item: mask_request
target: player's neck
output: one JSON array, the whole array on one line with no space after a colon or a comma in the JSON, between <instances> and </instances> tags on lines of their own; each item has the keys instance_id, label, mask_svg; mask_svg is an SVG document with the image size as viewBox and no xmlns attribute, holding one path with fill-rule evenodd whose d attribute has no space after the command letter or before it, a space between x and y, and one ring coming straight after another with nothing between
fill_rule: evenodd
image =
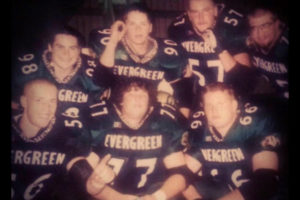
<instances>
[{"instance_id":1,"label":"player's neck","mask_svg":"<svg viewBox=\"0 0 300 200\"><path fill-rule=\"evenodd\" d=\"M73 67L66 68L62 68L59 66L54 64L51 66L54 66L55 70L54 72L56 77L61 80L65 79L64 78L72 73L74 69Z\"/></svg>"},{"instance_id":2,"label":"player's neck","mask_svg":"<svg viewBox=\"0 0 300 200\"><path fill-rule=\"evenodd\" d=\"M20 121L20 128L22 131L22 135L25 137L29 139L36 136L40 129L40 128L37 127L31 124L26 116L23 116L21 120Z\"/></svg>"},{"instance_id":3,"label":"player's neck","mask_svg":"<svg viewBox=\"0 0 300 200\"><path fill-rule=\"evenodd\" d=\"M128 41L127 41L130 48L134 53L135 55L142 56L146 55L153 47L153 46L152 42L148 39L145 42L141 43L136 43Z\"/></svg>"},{"instance_id":4,"label":"player's neck","mask_svg":"<svg viewBox=\"0 0 300 200\"><path fill-rule=\"evenodd\" d=\"M133 116L120 111L114 104L114 106L115 108L117 113L122 121L129 127L136 130L140 128L143 124L144 122L152 112L153 111L153 107L150 107L148 111L142 116Z\"/></svg>"},{"instance_id":5,"label":"player's neck","mask_svg":"<svg viewBox=\"0 0 300 200\"><path fill-rule=\"evenodd\" d=\"M213 134L211 135L216 135L218 134L222 137L219 139L223 140L226 137L229 132L229 131L233 125L237 118L237 114L226 126L218 127L214 127L210 126L209 128L211 133Z\"/></svg>"}]
</instances>

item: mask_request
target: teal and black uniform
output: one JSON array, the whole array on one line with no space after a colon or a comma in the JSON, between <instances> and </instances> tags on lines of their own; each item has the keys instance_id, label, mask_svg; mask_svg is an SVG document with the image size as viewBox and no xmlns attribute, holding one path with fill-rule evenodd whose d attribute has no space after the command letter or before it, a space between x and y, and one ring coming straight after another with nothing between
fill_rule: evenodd
<instances>
[{"instance_id":1,"label":"teal and black uniform","mask_svg":"<svg viewBox=\"0 0 300 200\"><path fill-rule=\"evenodd\" d=\"M19 127L19 125L22 114L15 116L13 116L11 130L11 199L16 200L30 200L77 199L73 195L77 190L72 191L75 186L67 183L66 164L73 158L79 156L87 156L90 151L90 136L88 131L83 128L78 128L74 122L73 118L63 116L58 118L53 118L50 122L48 126L40 130L34 138L27 138L22 135L22 131Z\"/></svg>"},{"instance_id":2,"label":"teal and black uniform","mask_svg":"<svg viewBox=\"0 0 300 200\"><path fill-rule=\"evenodd\" d=\"M212 30L217 40L217 48L210 48L204 41L203 38L196 33L190 21L186 12L176 18L170 25L168 29L168 34L170 38L182 45L186 52L185 53L188 59L189 64L192 66L193 74L191 82L189 87L192 92L190 99L191 99L201 92L202 87L210 83L217 82L223 82L231 84L235 87L237 92L243 95L252 89L252 85L249 79L251 76L248 68L244 68L240 66L234 68L228 72L225 72L224 67L219 58L220 50L226 50L233 56L242 53L246 53L247 47L246 48L247 29L244 15L238 11L226 7L225 4L218 4L218 14L215 26ZM196 98L193 102L200 102Z\"/></svg>"},{"instance_id":3,"label":"teal and black uniform","mask_svg":"<svg viewBox=\"0 0 300 200\"><path fill-rule=\"evenodd\" d=\"M240 112L236 120L223 140L218 135L216 129L213 134L209 129L205 117L204 112L200 110L196 112L192 115L190 126L189 140L191 147L186 153L198 160L202 165L201 171L198 172L198 180L195 181L194 185L200 194L207 198L215 199L239 187L250 179L252 174L252 159L253 155L261 151L265 150L278 152L280 144L280 136L274 127L274 121L260 108L249 103L246 103L241 107Z\"/></svg>"},{"instance_id":4,"label":"teal and black uniform","mask_svg":"<svg viewBox=\"0 0 300 200\"><path fill-rule=\"evenodd\" d=\"M287 101L289 99L288 80L288 59L289 39L288 34L289 36L289 30L286 25L283 30L281 35L270 51L265 53L261 51L261 49L254 44L249 46L248 52L251 57L251 62L257 69L259 73L265 76L267 80L271 85L274 90L277 97Z\"/></svg>"},{"instance_id":5,"label":"teal and black uniform","mask_svg":"<svg viewBox=\"0 0 300 200\"><path fill-rule=\"evenodd\" d=\"M29 52L17 57L14 63L12 74L12 99L18 103L23 90L24 85L30 80L40 78L48 79L56 85L58 89L58 113L76 118L80 121L82 127L83 114L82 112L89 103L87 103L91 100L99 98L105 88L95 85L92 80L93 72L97 65L97 60L82 54L81 55L79 61L74 65L75 72L61 81L56 79L53 72L54 68L50 66L50 52L47 50L39 53Z\"/></svg>"},{"instance_id":6,"label":"teal and black uniform","mask_svg":"<svg viewBox=\"0 0 300 200\"><path fill-rule=\"evenodd\" d=\"M151 38L150 40L154 47L147 54L142 57L135 55L128 46L125 39L122 39L118 44L115 51L115 59L113 68L109 69L110 73L115 76L130 77L137 77L149 80L156 86L164 79L170 83L178 81L182 78L183 70L187 63L187 62L182 55L183 51L179 44L169 39ZM101 55L105 48L110 36L110 29L96 29L91 31L89 38L89 46L95 51L97 56ZM95 72L94 81L102 86L103 78L102 80L97 77L104 72L102 68L97 68ZM180 105L180 91L172 85L175 99L179 101Z\"/></svg>"},{"instance_id":7,"label":"teal and black uniform","mask_svg":"<svg viewBox=\"0 0 300 200\"><path fill-rule=\"evenodd\" d=\"M163 182L168 175L168 171L163 164L163 159L167 156L182 149L181 140L184 130L180 124L176 121L176 115L173 108L169 106L157 106L149 110L147 116L140 126L135 129L129 128L123 121L117 113L116 108L108 102L103 101L91 106L91 112L92 120L90 126L92 130L92 140L93 151L97 153L101 157L109 153L112 157L108 163L116 173L116 177L110 186L122 193L139 194L143 194L146 192L151 192L157 184Z\"/></svg>"}]
</instances>

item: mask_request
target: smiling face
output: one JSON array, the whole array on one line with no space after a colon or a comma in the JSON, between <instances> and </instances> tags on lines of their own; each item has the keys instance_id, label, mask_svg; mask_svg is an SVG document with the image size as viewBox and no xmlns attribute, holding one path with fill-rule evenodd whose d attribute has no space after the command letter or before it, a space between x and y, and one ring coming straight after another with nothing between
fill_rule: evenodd
<instances>
[{"instance_id":1,"label":"smiling face","mask_svg":"<svg viewBox=\"0 0 300 200\"><path fill-rule=\"evenodd\" d=\"M267 48L271 46L277 39L280 33L280 24L279 20L275 18L275 17L271 12L262 10L258 10L255 14L248 17L248 19L250 27L250 36L254 42L258 45L263 48Z\"/></svg>"},{"instance_id":2,"label":"smiling face","mask_svg":"<svg viewBox=\"0 0 300 200\"><path fill-rule=\"evenodd\" d=\"M235 120L237 115L237 102L232 95L229 94L228 91L217 90L215 91L208 91L203 97L204 109L207 119L209 125L214 127L218 130L228 130L231 126Z\"/></svg>"},{"instance_id":3,"label":"smiling face","mask_svg":"<svg viewBox=\"0 0 300 200\"><path fill-rule=\"evenodd\" d=\"M150 102L149 94L146 90L136 86L131 86L128 91L124 92L122 101L120 105L121 105L121 111L124 116L128 118L139 120L140 120L144 117L148 110L149 106L149 100Z\"/></svg>"},{"instance_id":4,"label":"smiling face","mask_svg":"<svg viewBox=\"0 0 300 200\"><path fill-rule=\"evenodd\" d=\"M71 35L65 34L57 34L54 39L53 43L48 45L48 49L51 53L51 63L53 63L54 67L57 67L63 70L69 70L73 68L74 64L78 61L80 54L80 46L79 46L77 38Z\"/></svg>"},{"instance_id":5,"label":"smiling face","mask_svg":"<svg viewBox=\"0 0 300 200\"><path fill-rule=\"evenodd\" d=\"M212 29L214 26L216 22L217 12L217 8L211 0L190 0L187 13L190 20L196 32L201 33L208 29Z\"/></svg>"},{"instance_id":6,"label":"smiling face","mask_svg":"<svg viewBox=\"0 0 300 200\"><path fill-rule=\"evenodd\" d=\"M142 12L138 11L132 11L128 13L126 18L125 19L125 23L127 30L126 34L126 38L131 42L138 45L139 44L146 44L147 41L149 36L152 31L152 25L146 14Z\"/></svg>"},{"instance_id":7,"label":"smiling face","mask_svg":"<svg viewBox=\"0 0 300 200\"><path fill-rule=\"evenodd\" d=\"M38 81L26 87L24 94L21 98L21 103L24 109L24 116L30 124L38 129L46 127L54 116L56 111L57 105L57 89L54 85L48 84L48 82Z\"/></svg>"}]
</instances>

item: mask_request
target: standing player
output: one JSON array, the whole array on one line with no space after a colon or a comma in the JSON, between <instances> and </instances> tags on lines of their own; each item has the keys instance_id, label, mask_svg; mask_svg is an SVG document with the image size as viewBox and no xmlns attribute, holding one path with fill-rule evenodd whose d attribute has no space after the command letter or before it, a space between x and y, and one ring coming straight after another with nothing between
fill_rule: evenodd
<instances>
[{"instance_id":1,"label":"standing player","mask_svg":"<svg viewBox=\"0 0 300 200\"><path fill-rule=\"evenodd\" d=\"M107 162L113 169L116 174L113 184L109 185L99 194L98 198L109 199L128 199L114 195L127 194L142 195L149 194L144 198L157 199L168 199L174 196L183 190L187 184L189 172L185 165L181 142L182 135L184 131L181 125L176 122L175 108L167 104L156 104L156 92L151 81L144 80L139 78L126 78L114 88L111 100L112 104L108 102L102 101L91 106L91 115L93 119L92 126L92 134L94 151L101 157L107 153L111 154L111 159Z\"/></svg>"},{"instance_id":2,"label":"standing player","mask_svg":"<svg viewBox=\"0 0 300 200\"><path fill-rule=\"evenodd\" d=\"M62 184L66 179L62 178L66 175L65 165L70 159L76 156L86 156L90 151L89 138L89 133L81 128L76 127L73 118L61 116L57 117L55 115L57 107L57 97L58 91L56 86L51 82L45 79L35 79L26 83L23 94L20 101L24 110L22 114L13 116L11 132L11 199L21 200L22 199L26 200L39 199L44 200L49 199L60 199L62 192L68 186ZM63 199L74 198L73 192L62 198Z\"/></svg>"},{"instance_id":3,"label":"standing player","mask_svg":"<svg viewBox=\"0 0 300 200\"><path fill-rule=\"evenodd\" d=\"M267 200L277 192L279 163L278 153L280 142L279 136L274 129L274 121L260 108L249 103L240 104L237 99L232 88L222 83L213 83L205 87L202 96L204 109L194 113L190 127L191 131L189 136L191 148L186 153L186 158L187 166L200 178L184 193L189 199L200 198L229 200L236 199L248 199L246 200L262 199Z\"/></svg>"},{"instance_id":4,"label":"standing player","mask_svg":"<svg viewBox=\"0 0 300 200\"><path fill-rule=\"evenodd\" d=\"M179 107L185 107L179 98L179 93L182 92L173 86L181 79L183 70L186 65L185 61L181 55L182 51L177 43L169 39L162 39L154 38L150 36L153 26L150 14L146 7L145 7L140 4L132 4L124 12L122 19L114 22L110 29L95 29L90 34L89 43L96 53L98 55L101 65L108 68L114 76L131 77L138 77L152 81L154 85L158 88L159 94L158 99L162 102L174 105L175 101L179 101ZM94 78L95 82L102 82L102 80L97 77L96 72Z\"/></svg>"},{"instance_id":5,"label":"standing player","mask_svg":"<svg viewBox=\"0 0 300 200\"><path fill-rule=\"evenodd\" d=\"M250 60L246 50L245 40L247 35L244 17L241 13L235 10L227 8L224 4L216 4L211 0L188 0L186 4L187 11L176 19L170 26L168 30L170 38L181 44L185 50L189 63L190 73L186 76L192 76L192 79L194 90L192 95L196 96L204 85L214 82L226 82L232 84L242 94L246 94L250 89L252 84L249 79L251 71L248 67L250 66ZM198 100L194 99L194 104L197 104Z\"/></svg>"},{"instance_id":6,"label":"standing player","mask_svg":"<svg viewBox=\"0 0 300 200\"><path fill-rule=\"evenodd\" d=\"M96 68L97 61L92 58L82 54L80 49L83 45L83 40L79 32L70 27L64 26L66 27L53 27L52 34L49 38L48 48L42 51L37 53L29 51L16 59L13 64L12 79L12 87L13 101L18 105L18 101L25 83L30 80L36 78L44 78L48 79L56 84L58 88L58 109L61 114L67 116L72 117L77 120L75 125L82 126L82 122L80 117L83 114L79 112L87 103L89 99L95 98L99 97L104 88L94 85L91 79L95 66Z\"/></svg>"}]
</instances>

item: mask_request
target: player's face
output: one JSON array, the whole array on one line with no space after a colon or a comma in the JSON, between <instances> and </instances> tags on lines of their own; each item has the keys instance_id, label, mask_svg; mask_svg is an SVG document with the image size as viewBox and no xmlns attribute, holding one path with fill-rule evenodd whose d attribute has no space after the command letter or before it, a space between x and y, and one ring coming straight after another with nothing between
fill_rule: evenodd
<instances>
[{"instance_id":1,"label":"player's face","mask_svg":"<svg viewBox=\"0 0 300 200\"><path fill-rule=\"evenodd\" d=\"M151 33L152 29L152 25L149 20L146 14L138 11L132 11L130 12L129 12L125 21L126 29L127 27L126 37L129 41L135 44L144 44L147 42L149 34Z\"/></svg>"},{"instance_id":2,"label":"player's face","mask_svg":"<svg viewBox=\"0 0 300 200\"><path fill-rule=\"evenodd\" d=\"M23 97L23 101L24 112L26 115L30 123L34 126L40 129L46 127L54 116L56 111L57 105L57 91L56 87L53 86L48 84L36 84L31 87Z\"/></svg>"},{"instance_id":3,"label":"player's face","mask_svg":"<svg viewBox=\"0 0 300 200\"><path fill-rule=\"evenodd\" d=\"M213 126L218 129L225 129L231 126L234 121L236 117L237 111L237 101L226 91L210 91L205 94L203 98L204 104L204 109L209 125Z\"/></svg>"},{"instance_id":4,"label":"player's face","mask_svg":"<svg viewBox=\"0 0 300 200\"><path fill-rule=\"evenodd\" d=\"M188 15L191 22L193 26L196 31L201 33L208 29L212 29L214 26L216 21L217 13L217 8L213 3L211 0L191 0L189 3Z\"/></svg>"},{"instance_id":5,"label":"player's face","mask_svg":"<svg viewBox=\"0 0 300 200\"><path fill-rule=\"evenodd\" d=\"M138 87L132 87L130 90L125 92L123 96L123 100L121 104L122 110L122 114L131 118L140 119L142 119L145 115L148 110L149 106L149 95L147 91Z\"/></svg>"},{"instance_id":6,"label":"player's face","mask_svg":"<svg viewBox=\"0 0 300 200\"><path fill-rule=\"evenodd\" d=\"M51 62L55 65L53 66L58 67L63 70L71 69L78 60L80 55L80 49L77 38L71 35L63 34L57 34L55 37L54 42L50 45L48 47L51 52Z\"/></svg>"},{"instance_id":7,"label":"player's face","mask_svg":"<svg viewBox=\"0 0 300 200\"><path fill-rule=\"evenodd\" d=\"M255 43L264 48L265 47L269 47L277 38L278 33L280 30L279 25L279 21L274 19L272 14L268 12L265 12L259 15L249 17L250 31L250 36L254 41Z\"/></svg>"}]
</instances>

